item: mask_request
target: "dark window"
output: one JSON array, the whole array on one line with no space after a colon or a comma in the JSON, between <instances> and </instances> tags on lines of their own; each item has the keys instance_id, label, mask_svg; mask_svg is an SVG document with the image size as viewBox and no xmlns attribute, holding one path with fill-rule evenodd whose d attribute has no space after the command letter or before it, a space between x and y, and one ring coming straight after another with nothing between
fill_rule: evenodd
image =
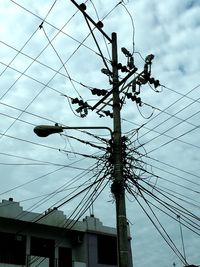
<instances>
[{"instance_id":1,"label":"dark window","mask_svg":"<svg viewBox=\"0 0 200 267\"><path fill-rule=\"evenodd\" d=\"M69 248L63 247L59 247L59 254L58 267L72 267L72 250Z\"/></svg>"},{"instance_id":2,"label":"dark window","mask_svg":"<svg viewBox=\"0 0 200 267\"><path fill-rule=\"evenodd\" d=\"M117 265L117 241L116 237L103 235L98 235L97 240L98 262L99 264L116 265Z\"/></svg>"},{"instance_id":3,"label":"dark window","mask_svg":"<svg viewBox=\"0 0 200 267\"><path fill-rule=\"evenodd\" d=\"M44 257L45 258L49 258L49 266L52 267L54 266L54 253L55 251L54 240L47 239L35 237L31 237L31 243L30 254L36 256Z\"/></svg>"},{"instance_id":4,"label":"dark window","mask_svg":"<svg viewBox=\"0 0 200 267\"><path fill-rule=\"evenodd\" d=\"M26 263L26 237L22 235L10 234L12 233L6 233L0 232L0 261L1 263L5 263L19 265L25 265Z\"/></svg>"}]
</instances>

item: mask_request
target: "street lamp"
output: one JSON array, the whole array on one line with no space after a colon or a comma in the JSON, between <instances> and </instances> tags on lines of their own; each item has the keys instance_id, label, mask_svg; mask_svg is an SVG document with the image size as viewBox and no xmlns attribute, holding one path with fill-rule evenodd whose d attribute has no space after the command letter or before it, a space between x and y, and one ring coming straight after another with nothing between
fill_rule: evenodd
<instances>
[{"instance_id":1,"label":"street lamp","mask_svg":"<svg viewBox=\"0 0 200 267\"><path fill-rule=\"evenodd\" d=\"M116 205L116 224L117 232L118 254L118 267L128 267L128 242L127 223L125 205L125 193L123 175L123 170L121 154L121 144L119 140L120 136L118 131L120 127L117 127L118 124L116 122L115 131L112 131L109 127L99 126L77 126L73 127L54 125L56 126L42 125L36 126L34 129L35 134L41 137L46 137L52 134L59 133L63 132L63 130L68 129L76 129L80 130L87 129L104 129L109 131L110 135L113 140L113 147L114 169L114 180L112 185L111 190L115 197Z\"/></svg>"},{"instance_id":2,"label":"street lamp","mask_svg":"<svg viewBox=\"0 0 200 267\"><path fill-rule=\"evenodd\" d=\"M72 127L64 126L54 125L56 126L42 125L38 125L40 126L36 126L33 131L34 131L37 136L42 137L46 137L52 134L59 133L63 132L63 130L68 129L76 129L80 130L93 129L104 129L109 131L112 139L112 134L113 134L112 130L108 127L102 126L78 126Z\"/></svg>"}]
</instances>

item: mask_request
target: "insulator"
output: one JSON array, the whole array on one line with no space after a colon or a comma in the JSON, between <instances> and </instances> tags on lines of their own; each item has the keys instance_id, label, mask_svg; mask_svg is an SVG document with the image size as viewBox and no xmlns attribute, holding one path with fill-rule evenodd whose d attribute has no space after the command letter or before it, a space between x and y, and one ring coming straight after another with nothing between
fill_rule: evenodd
<instances>
[{"instance_id":1,"label":"insulator","mask_svg":"<svg viewBox=\"0 0 200 267\"><path fill-rule=\"evenodd\" d=\"M75 98L71 100L72 105L73 104L75 104L79 103L79 99L77 98Z\"/></svg>"},{"instance_id":2,"label":"insulator","mask_svg":"<svg viewBox=\"0 0 200 267\"><path fill-rule=\"evenodd\" d=\"M93 95L96 95L98 90L99 89L93 88L91 91Z\"/></svg>"},{"instance_id":3,"label":"insulator","mask_svg":"<svg viewBox=\"0 0 200 267\"><path fill-rule=\"evenodd\" d=\"M79 5L80 9L84 11L87 9L86 5L83 3Z\"/></svg>"},{"instance_id":4,"label":"insulator","mask_svg":"<svg viewBox=\"0 0 200 267\"><path fill-rule=\"evenodd\" d=\"M132 92L136 92L136 83L134 81L132 84Z\"/></svg>"},{"instance_id":5,"label":"insulator","mask_svg":"<svg viewBox=\"0 0 200 267\"><path fill-rule=\"evenodd\" d=\"M138 79L137 78L136 83L137 85L141 86L142 84L140 80Z\"/></svg>"},{"instance_id":6,"label":"insulator","mask_svg":"<svg viewBox=\"0 0 200 267\"><path fill-rule=\"evenodd\" d=\"M116 181L114 181L111 186L111 192L115 195L119 195L122 191L123 190L123 186L121 185L122 184Z\"/></svg>"},{"instance_id":7,"label":"insulator","mask_svg":"<svg viewBox=\"0 0 200 267\"><path fill-rule=\"evenodd\" d=\"M122 142L126 142L127 141L127 137L126 136L122 136L121 139Z\"/></svg>"},{"instance_id":8,"label":"insulator","mask_svg":"<svg viewBox=\"0 0 200 267\"><path fill-rule=\"evenodd\" d=\"M127 93L126 95L129 100L132 96L132 94L131 93Z\"/></svg>"},{"instance_id":9,"label":"insulator","mask_svg":"<svg viewBox=\"0 0 200 267\"><path fill-rule=\"evenodd\" d=\"M84 102L83 107L87 109L87 108L91 108L91 106L86 102Z\"/></svg>"},{"instance_id":10,"label":"insulator","mask_svg":"<svg viewBox=\"0 0 200 267\"><path fill-rule=\"evenodd\" d=\"M82 111L82 107L80 107L76 109L77 114L78 113L81 113Z\"/></svg>"},{"instance_id":11,"label":"insulator","mask_svg":"<svg viewBox=\"0 0 200 267\"><path fill-rule=\"evenodd\" d=\"M145 62L149 64L151 64L152 60L154 59L154 55L152 54L148 55L145 59Z\"/></svg>"},{"instance_id":12,"label":"insulator","mask_svg":"<svg viewBox=\"0 0 200 267\"><path fill-rule=\"evenodd\" d=\"M96 25L100 28L103 28L104 27L104 23L103 25L102 21L99 21L99 23L98 21Z\"/></svg>"},{"instance_id":13,"label":"insulator","mask_svg":"<svg viewBox=\"0 0 200 267\"><path fill-rule=\"evenodd\" d=\"M149 83L152 84L156 81L155 80L154 78L149 78Z\"/></svg>"},{"instance_id":14,"label":"insulator","mask_svg":"<svg viewBox=\"0 0 200 267\"><path fill-rule=\"evenodd\" d=\"M137 98L136 99L136 103L140 105L141 105L141 98L139 97Z\"/></svg>"},{"instance_id":15,"label":"insulator","mask_svg":"<svg viewBox=\"0 0 200 267\"><path fill-rule=\"evenodd\" d=\"M109 111L103 111L103 113L107 116L111 116L109 117L113 118L113 114L108 110Z\"/></svg>"},{"instance_id":16,"label":"insulator","mask_svg":"<svg viewBox=\"0 0 200 267\"><path fill-rule=\"evenodd\" d=\"M121 50L127 57L131 57L131 53L124 47L122 47Z\"/></svg>"},{"instance_id":17,"label":"insulator","mask_svg":"<svg viewBox=\"0 0 200 267\"><path fill-rule=\"evenodd\" d=\"M81 106L83 106L84 105L84 101L83 100L79 100L78 104Z\"/></svg>"},{"instance_id":18,"label":"insulator","mask_svg":"<svg viewBox=\"0 0 200 267\"><path fill-rule=\"evenodd\" d=\"M134 94L131 98L132 101L136 101L137 98Z\"/></svg>"},{"instance_id":19,"label":"insulator","mask_svg":"<svg viewBox=\"0 0 200 267\"><path fill-rule=\"evenodd\" d=\"M128 72L128 70L126 66L122 66L121 71L124 72Z\"/></svg>"},{"instance_id":20,"label":"insulator","mask_svg":"<svg viewBox=\"0 0 200 267\"><path fill-rule=\"evenodd\" d=\"M104 68L102 69L101 70L102 73L107 75L108 76L112 75L111 74L110 70Z\"/></svg>"},{"instance_id":21,"label":"insulator","mask_svg":"<svg viewBox=\"0 0 200 267\"><path fill-rule=\"evenodd\" d=\"M103 96L107 94L107 90L103 89L102 88L101 93Z\"/></svg>"},{"instance_id":22,"label":"insulator","mask_svg":"<svg viewBox=\"0 0 200 267\"><path fill-rule=\"evenodd\" d=\"M93 88L91 91L93 95L103 96L106 95L107 91L105 89L101 89Z\"/></svg>"},{"instance_id":23,"label":"insulator","mask_svg":"<svg viewBox=\"0 0 200 267\"><path fill-rule=\"evenodd\" d=\"M134 61L133 56L131 56L129 61L128 64L129 69L133 69L135 66L134 65Z\"/></svg>"},{"instance_id":24,"label":"insulator","mask_svg":"<svg viewBox=\"0 0 200 267\"><path fill-rule=\"evenodd\" d=\"M139 83L142 84L146 84L148 81L145 76L140 76L138 79Z\"/></svg>"},{"instance_id":25,"label":"insulator","mask_svg":"<svg viewBox=\"0 0 200 267\"><path fill-rule=\"evenodd\" d=\"M155 80L154 85L156 89L158 86L160 86L160 84L159 80Z\"/></svg>"},{"instance_id":26,"label":"insulator","mask_svg":"<svg viewBox=\"0 0 200 267\"><path fill-rule=\"evenodd\" d=\"M154 84L154 87L156 88L161 85L160 84L159 80L155 80L152 76L152 78L149 78L149 82L150 84Z\"/></svg>"},{"instance_id":27,"label":"insulator","mask_svg":"<svg viewBox=\"0 0 200 267\"><path fill-rule=\"evenodd\" d=\"M118 69L122 69L122 64L120 63L118 63L117 66Z\"/></svg>"}]
</instances>

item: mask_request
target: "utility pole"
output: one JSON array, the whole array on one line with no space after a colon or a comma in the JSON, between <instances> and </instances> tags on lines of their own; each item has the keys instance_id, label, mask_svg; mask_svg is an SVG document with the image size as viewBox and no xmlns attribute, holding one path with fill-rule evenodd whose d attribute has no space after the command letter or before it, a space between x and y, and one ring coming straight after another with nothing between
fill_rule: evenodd
<instances>
[{"instance_id":1,"label":"utility pole","mask_svg":"<svg viewBox=\"0 0 200 267\"><path fill-rule=\"evenodd\" d=\"M117 234L118 256L118 265L121 267L128 267L128 245L127 224L126 214L125 197L125 193L123 172L122 155L121 129L121 121L120 108L121 110L120 103L119 93L118 64L117 41L117 34L112 32L112 53L113 87L113 148L114 170L114 181L112 187L112 191L115 197L116 205L116 214Z\"/></svg>"},{"instance_id":2,"label":"utility pole","mask_svg":"<svg viewBox=\"0 0 200 267\"><path fill-rule=\"evenodd\" d=\"M112 139L113 151L113 183L111 187L111 190L115 198L116 208L117 245L118 263L118 267L128 267L129 262L128 255L128 235L125 198L125 184L122 148L121 123L121 110L120 95L124 90L132 85L132 93L125 93L125 97L131 100L141 107L141 98L137 96L139 93L135 91L136 83L139 88L139 92L141 86L147 83L153 84L156 89L160 85L158 81L151 77L151 65L154 57L152 54L147 56L145 59L144 70L135 77L122 88L124 89L120 89L121 85L125 84L132 75L136 73L137 69L134 64L133 54L132 54L124 47L122 51L128 59L127 66L122 66L122 64L118 64L117 39L117 34L113 31L111 38L103 31L103 23L100 21L96 23L86 12L86 4L77 4L75 0L70 0L79 10L83 15L89 27L98 48L99 46L92 31L89 23L93 24L97 30L101 32L108 42L112 44L112 70L111 74L108 68L106 70L108 73L110 83L112 83L112 89L105 94L101 94L101 90L93 88L99 92L100 92L99 96L102 95L104 96L92 107L82 100L76 98L72 100L72 104L78 104L79 108L76 110L78 113L85 112L82 117L86 117L88 108L93 111L103 103L103 109L109 102L108 97L112 95L113 127ZM118 69L121 69L121 72L126 72L126 76L119 81ZM102 55L103 60L105 64L105 61ZM102 111L102 108L97 111ZM107 104L104 102L108 100Z\"/></svg>"},{"instance_id":3,"label":"utility pole","mask_svg":"<svg viewBox=\"0 0 200 267\"><path fill-rule=\"evenodd\" d=\"M111 93L113 97L113 157L114 163L113 167L114 171L113 183L111 187L111 190L115 197L116 207L116 219L117 237L118 267L128 267L128 241L127 220L126 216L125 195L124 179L123 174L122 153L121 130L121 120L120 109L121 111L120 102L120 93L119 89L120 85L128 79L135 71L129 73L123 80L119 82L118 73L118 63L117 40L117 33L112 33L111 39L102 29L99 23L95 23L91 17L85 12L86 8L85 4L78 5L75 0L70 0L83 14L86 20L89 20L106 38L112 45L112 87L113 85L112 91L105 95L105 100ZM102 101L103 103L103 99L96 104L99 105ZM95 106L91 109L94 110Z\"/></svg>"}]
</instances>

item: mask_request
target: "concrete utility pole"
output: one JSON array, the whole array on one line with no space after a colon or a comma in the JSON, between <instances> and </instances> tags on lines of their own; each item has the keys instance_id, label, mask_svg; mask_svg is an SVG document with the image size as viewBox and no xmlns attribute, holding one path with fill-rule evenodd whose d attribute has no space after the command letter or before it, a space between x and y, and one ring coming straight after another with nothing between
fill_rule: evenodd
<instances>
[{"instance_id":1,"label":"concrete utility pole","mask_svg":"<svg viewBox=\"0 0 200 267\"><path fill-rule=\"evenodd\" d=\"M102 29L104 24L100 21L96 23L85 11L87 9L86 4L83 3L79 5L76 1L72 0L71 1L79 10L83 15L89 27L89 22L93 24L97 30L99 30L104 36L112 45L112 72L110 77L112 78L112 90L106 93L101 99L101 100L92 107L89 108L94 111L100 104L104 104L104 100L108 99L108 97L112 95L113 101L113 134L112 132L113 140L113 168L114 172L113 183L111 187L111 190L115 198L116 206L116 216L118 259L118 267L128 267L129 262L128 255L128 241L127 220L126 216L125 193L125 182L123 172L122 144L121 129L121 121L120 90L120 86L126 82L138 69L134 66L130 69L125 77L119 81L118 71L119 67L118 61L117 42L117 33L112 33L111 39ZM132 81L134 84L138 78L145 72L143 71L135 77ZM129 57L132 56L127 50ZM132 100L136 102L136 97ZM46 133L42 133L42 134L46 136ZM131 85L129 83L127 86ZM143 81L144 84L144 78Z\"/></svg>"},{"instance_id":2,"label":"concrete utility pole","mask_svg":"<svg viewBox=\"0 0 200 267\"><path fill-rule=\"evenodd\" d=\"M116 207L116 216L117 238L117 245L118 267L128 267L128 263L132 261L128 259L128 241L127 220L126 216L125 195L125 186L123 172L122 146L121 129L121 120L120 109L121 111L120 102L120 92L119 88L120 84L118 77L118 65L117 42L117 34L112 32L112 78L113 86L112 90L113 102L113 132L109 127L95 126L91 126L87 127L83 126L71 127L63 127L58 125L54 126L41 125L34 128L34 132L41 137L46 137L51 134L58 133L62 132L65 129L104 129L109 130L112 139L113 145L112 143L113 149L112 153L113 159L113 167L114 171L113 178L113 183L111 187L111 190L115 197Z\"/></svg>"},{"instance_id":3,"label":"concrete utility pole","mask_svg":"<svg viewBox=\"0 0 200 267\"><path fill-rule=\"evenodd\" d=\"M87 7L85 3L77 4L75 0L70 0L79 10L83 15L87 23L96 44L100 52L103 61L106 67L105 72L101 71L109 76L109 81L112 86L112 90L106 92L101 95L101 91L106 91L95 88L90 91L100 91L98 95L104 96L92 107L82 100L83 99L74 98L72 104L77 104L80 106L76 111L80 113L84 111L83 117L87 116L87 109L94 110L98 109L98 113L107 105L112 105L113 130L107 127L97 127L93 126L89 127L76 127L46 126L42 125L35 128L34 130L36 134L42 137L46 137L50 134L55 133L62 132L63 129L96 129L100 128L109 130L111 135L113 168L113 173L111 191L115 197L116 209L117 244L118 267L129 267L133 259L129 259L128 246L128 235L125 198L125 191L124 162L123 148L121 132L121 109L120 94L126 89L132 88L132 93L124 93L125 97L126 97L140 106L142 105L141 99L138 95L140 91L141 86L149 83L154 85L155 89L160 85L159 80L155 80L151 75L151 66L154 55L150 54L145 58L144 69L128 82L132 75L136 73L138 69L135 67L134 62L133 53L130 53L124 46L121 50L127 58L127 66L122 66L122 64L118 62L117 39L117 35L114 31L111 37L106 34L103 30L103 25L102 20L96 23L86 12ZM110 71L92 30L90 26L90 23L94 25L97 30L101 32L106 39L112 46L112 58L111 63L112 67L112 71ZM127 72L124 78L119 80L118 69L122 72ZM139 91L136 91L136 85L139 86ZM100 109L98 108L100 105L104 106ZM109 110L106 114L110 114ZM121 85L124 85L121 89Z\"/></svg>"},{"instance_id":4,"label":"concrete utility pole","mask_svg":"<svg viewBox=\"0 0 200 267\"><path fill-rule=\"evenodd\" d=\"M120 101L119 94L119 90L118 69L117 64L118 66L117 42L117 34L112 32L112 57L113 79L113 148L114 170L114 181L112 187L112 191L115 197L116 205L116 222L117 226L118 256L118 263L120 267L128 267L128 244L127 223L126 213L125 198L125 193L123 172L122 157L121 129Z\"/></svg>"}]
</instances>

